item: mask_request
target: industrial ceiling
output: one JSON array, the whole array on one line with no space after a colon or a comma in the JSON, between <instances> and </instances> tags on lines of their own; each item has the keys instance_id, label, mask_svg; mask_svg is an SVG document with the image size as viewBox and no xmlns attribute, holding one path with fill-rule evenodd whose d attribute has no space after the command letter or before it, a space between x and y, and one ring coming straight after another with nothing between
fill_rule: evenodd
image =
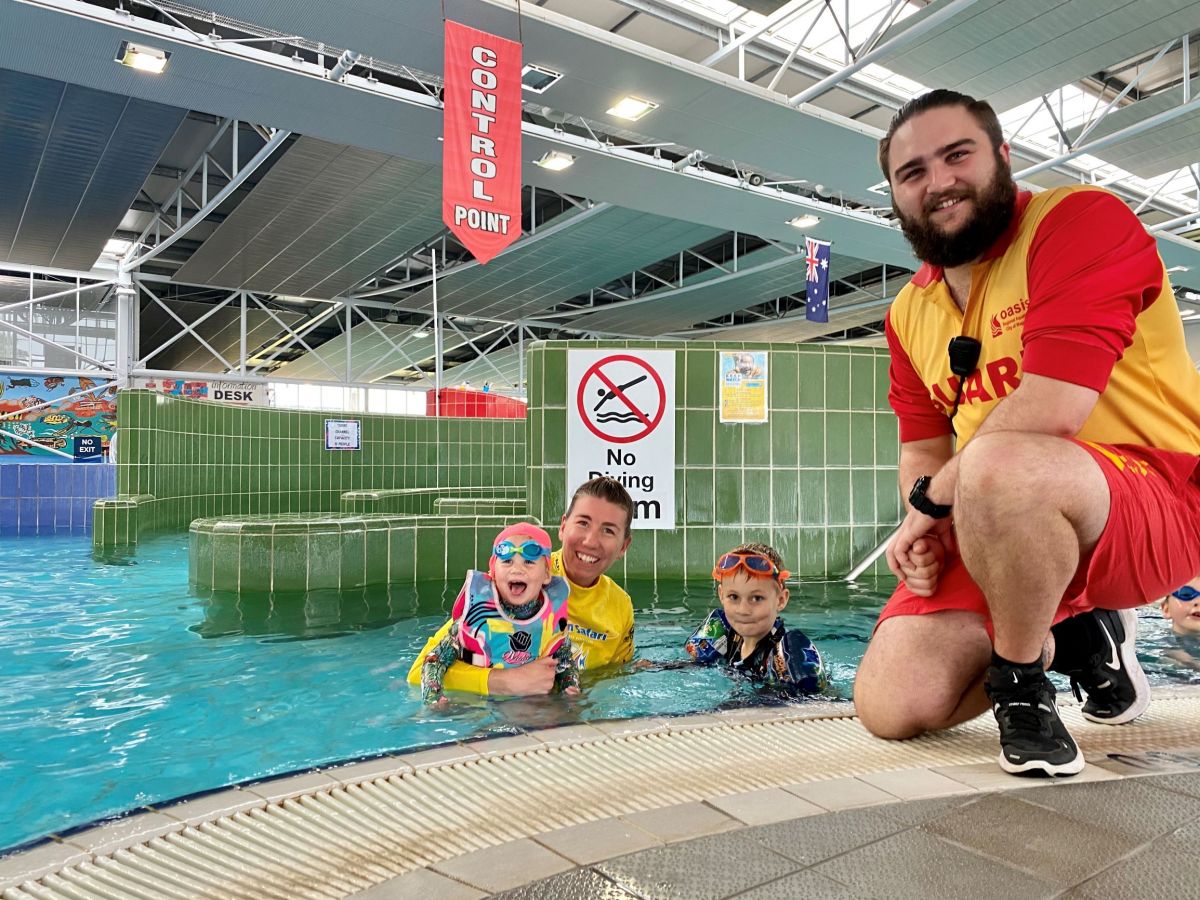
<instances>
[{"instance_id":1,"label":"industrial ceiling","mask_svg":"<svg viewBox=\"0 0 1200 900\"><path fill-rule=\"evenodd\" d=\"M822 0L731 3L714 0L524 0L477 0L449 0L446 13L461 22L523 41L523 59L563 74L544 94L525 93L523 237L485 267L474 262L441 224L441 6L429 0L224 0L0 0L0 278L27 279L29 299L80 278L108 286L116 263L102 253L108 239L130 240L148 314L139 336L146 354L174 328L168 305L190 324L234 290L254 295L210 318L200 336L255 358L260 376L360 383L424 383L433 367L434 341L424 334L435 304L446 319L445 362L464 379L511 381L515 346L523 339L560 335L709 337L722 334L791 341L870 331L915 263L896 225L875 159L877 141L896 107L924 87L952 85L991 98L1014 137L1014 165L1031 189L1090 180L1108 185L1144 217L1178 286L1199 292L1200 109L1193 89L1200 0L1098 0L1085 11L1069 0L859 0L840 11ZM804 232L833 241L835 281L829 325L802 324ZM132 71L113 60L130 40L171 54L163 74ZM213 359L189 339L158 358L158 366L213 371ZM607 110L625 94L651 98L658 107L636 123L618 121ZM555 173L532 163L549 149L573 154L572 168ZM232 330L238 304L254 312L246 339ZM820 220L808 233L788 223L806 213Z\"/></svg>"}]
</instances>

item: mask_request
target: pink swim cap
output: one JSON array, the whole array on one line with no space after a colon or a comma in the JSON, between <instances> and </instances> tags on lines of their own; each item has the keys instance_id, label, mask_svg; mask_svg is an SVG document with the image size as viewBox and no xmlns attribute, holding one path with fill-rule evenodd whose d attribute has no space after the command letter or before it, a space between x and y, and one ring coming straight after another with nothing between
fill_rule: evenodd
<instances>
[{"instance_id":1,"label":"pink swim cap","mask_svg":"<svg viewBox=\"0 0 1200 900\"><path fill-rule=\"evenodd\" d=\"M505 540L516 535L526 535L534 539L549 552L552 548L551 538L545 530L536 525L529 523L518 523L505 527L495 538L492 543L493 547ZM496 558L494 553L490 555L488 567L490 574L494 576ZM548 574L552 568L549 555L544 557Z\"/></svg>"}]
</instances>

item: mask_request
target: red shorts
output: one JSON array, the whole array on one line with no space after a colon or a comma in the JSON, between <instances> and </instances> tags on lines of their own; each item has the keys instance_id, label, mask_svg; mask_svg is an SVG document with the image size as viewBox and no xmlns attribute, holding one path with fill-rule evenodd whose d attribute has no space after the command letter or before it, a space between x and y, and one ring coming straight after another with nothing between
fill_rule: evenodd
<instances>
[{"instance_id":1,"label":"red shorts","mask_svg":"<svg viewBox=\"0 0 1200 900\"><path fill-rule=\"evenodd\" d=\"M1118 609L1135 607L1159 598L1200 574L1200 456L1128 445L1100 445L1076 440L1097 462L1104 474L1111 494L1110 512L1104 531L1090 555L1083 558L1057 612L1055 622L1094 608ZM978 612L992 631L986 600L959 557L953 557L941 573L936 592L930 597L915 596L902 582L882 610L878 622L897 615L918 615L947 610Z\"/></svg>"}]
</instances>

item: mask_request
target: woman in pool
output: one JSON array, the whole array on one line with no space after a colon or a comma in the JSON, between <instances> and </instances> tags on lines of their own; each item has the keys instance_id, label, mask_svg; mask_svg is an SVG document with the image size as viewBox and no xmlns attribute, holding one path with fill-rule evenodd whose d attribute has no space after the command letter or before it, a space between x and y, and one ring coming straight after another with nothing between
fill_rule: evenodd
<instances>
[{"instance_id":1,"label":"woman in pool","mask_svg":"<svg viewBox=\"0 0 1200 900\"><path fill-rule=\"evenodd\" d=\"M566 630L569 586L563 578L550 574L551 539L544 530L532 524L520 523L504 528L495 539L487 573L471 569L454 604L448 634L424 656L421 672L422 699L425 704L443 706L449 701L443 696L445 673L454 662L461 661L480 668L518 667L539 658L556 659L555 688L566 694L579 694L579 677Z\"/></svg>"}]
</instances>

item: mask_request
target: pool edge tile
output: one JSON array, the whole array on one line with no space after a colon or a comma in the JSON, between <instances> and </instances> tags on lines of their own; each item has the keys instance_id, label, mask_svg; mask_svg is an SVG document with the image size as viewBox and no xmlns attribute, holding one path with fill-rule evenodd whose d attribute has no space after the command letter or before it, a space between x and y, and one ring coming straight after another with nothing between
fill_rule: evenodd
<instances>
[{"instance_id":1,"label":"pool edge tile","mask_svg":"<svg viewBox=\"0 0 1200 900\"><path fill-rule=\"evenodd\" d=\"M533 835L532 839L581 866L588 866L631 853L665 845L660 838L621 817L609 817L586 822Z\"/></svg>"},{"instance_id":2,"label":"pool edge tile","mask_svg":"<svg viewBox=\"0 0 1200 900\"><path fill-rule=\"evenodd\" d=\"M30 849L0 859L0 893L24 883L90 859L93 854L69 843L51 840Z\"/></svg>"},{"instance_id":3,"label":"pool edge tile","mask_svg":"<svg viewBox=\"0 0 1200 900\"><path fill-rule=\"evenodd\" d=\"M705 798L705 803L748 826L768 825L828 813L825 808L781 788L767 788Z\"/></svg>"},{"instance_id":4,"label":"pool edge tile","mask_svg":"<svg viewBox=\"0 0 1200 900\"><path fill-rule=\"evenodd\" d=\"M147 811L133 814L71 835L64 843L75 847L92 856L100 856L144 842L165 834L182 830L185 826L183 822L156 811Z\"/></svg>"},{"instance_id":5,"label":"pool edge tile","mask_svg":"<svg viewBox=\"0 0 1200 900\"><path fill-rule=\"evenodd\" d=\"M434 767L446 766L479 760L484 758L467 744L452 744L416 751L402 755L397 758L417 772Z\"/></svg>"},{"instance_id":6,"label":"pool edge tile","mask_svg":"<svg viewBox=\"0 0 1200 900\"><path fill-rule=\"evenodd\" d=\"M560 747L583 743L597 742L607 739L608 735L588 722L581 722L573 724L533 730L526 732L529 736L541 742L544 747Z\"/></svg>"},{"instance_id":7,"label":"pool edge tile","mask_svg":"<svg viewBox=\"0 0 1200 900\"><path fill-rule=\"evenodd\" d=\"M340 765L336 764L322 767L320 771L342 785L355 784L414 772L413 766L394 756L387 756Z\"/></svg>"},{"instance_id":8,"label":"pool edge tile","mask_svg":"<svg viewBox=\"0 0 1200 900\"><path fill-rule=\"evenodd\" d=\"M243 791L257 795L269 803L276 803L299 796L333 789L342 786L337 780L319 771L315 771L264 781L242 787Z\"/></svg>"},{"instance_id":9,"label":"pool edge tile","mask_svg":"<svg viewBox=\"0 0 1200 900\"><path fill-rule=\"evenodd\" d=\"M265 807L268 801L261 796L239 788L217 791L195 799L186 800L166 806L153 806L154 811L178 820L186 825L193 826L227 817L246 810Z\"/></svg>"},{"instance_id":10,"label":"pool edge tile","mask_svg":"<svg viewBox=\"0 0 1200 900\"><path fill-rule=\"evenodd\" d=\"M940 774L927 767L914 767L863 774L859 776L860 780L893 794L902 800L908 801L978 793L977 789L965 783Z\"/></svg>"},{"instance_id":11,"label":"pool edge tile","mask_svg":"<svg viewBox=\"0 0 1200 900\"><path fill-rule=\"evenodd\" d=\"M528 838L521 838L446 859L431 867L435 872L490 893L513 889L575 868L575 864L568 858Z\"/></svg>"},{"instance_id":12,"label":"pool edge tile","mask_svg":"<svg viewBox=\"0 0 1200 900\"><path fill-rule=\"evenodd\" d=\"M421 868L401 875L352 895L353 900L423 900L427 898L437 898L437 900L478 900L487 896L485 892L428 868Z\"/></svg>"}]
</instances>

